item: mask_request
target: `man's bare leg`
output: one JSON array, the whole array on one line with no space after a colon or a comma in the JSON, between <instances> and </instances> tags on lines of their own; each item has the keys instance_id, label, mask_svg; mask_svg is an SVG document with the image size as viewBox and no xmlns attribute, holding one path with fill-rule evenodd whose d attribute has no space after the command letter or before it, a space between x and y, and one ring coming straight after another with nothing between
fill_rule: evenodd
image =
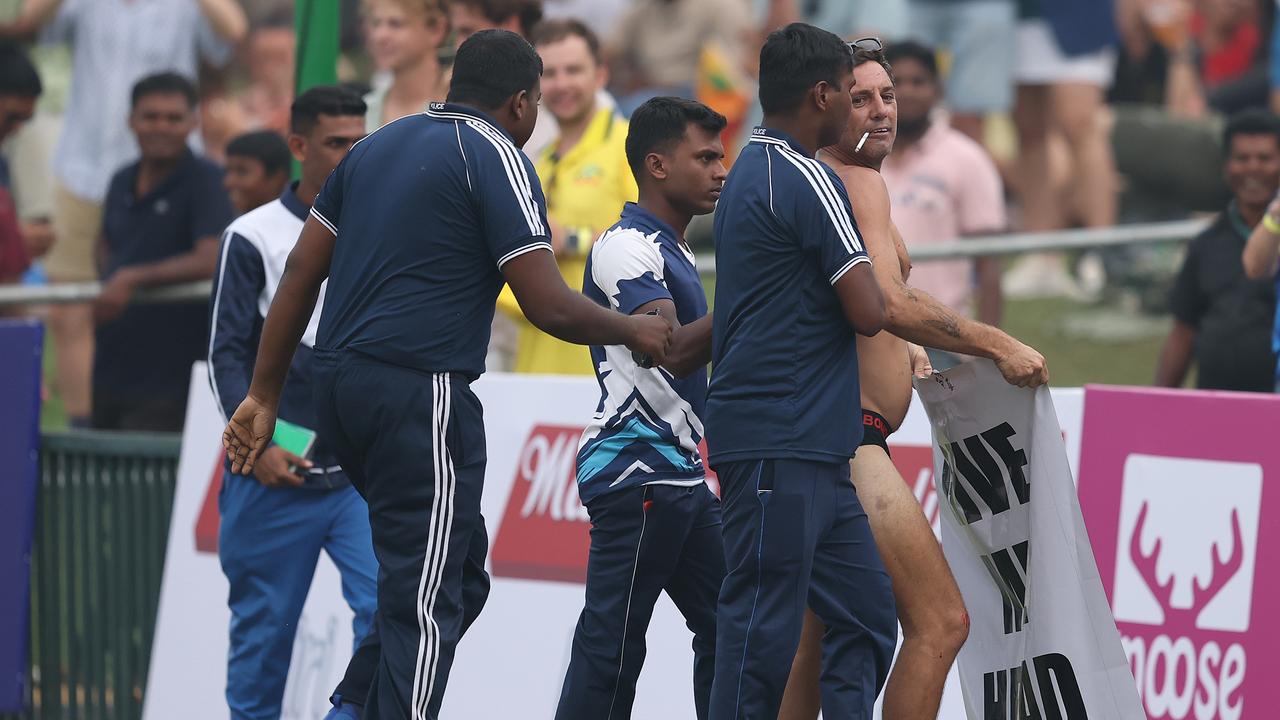
<instances>
[{"instance_id":1,"label":"man's bare leg","mask_svg":"<svg viewBox=\"0 0 1280 720\"><path fill-rule=\"evenodd\" d=\"M886 453L878 446L862 446L852 462L852 477L892 583L904 639L884 692L883 717L887 720L933 720L937 715L947 674L968 633L968 619L962 598L940 546L918 503ZM822 628L816 617L808 614L778 720L810 720L817 718Z\"/></svg>"},{"instance_id":2,"label":"man's bare leg","mask_svg":"<svg viewBox=\"0 0 1280 720\"><path fill-rule=\"evenodd\" d=\"M67 417L73 421L87 423L91 415L92 399L92 381L94 357L94 323L91 304L54 304L49 309L49 322L53 337L56 356L56 385L63 402Z\"/></svg>"}]
</instances>

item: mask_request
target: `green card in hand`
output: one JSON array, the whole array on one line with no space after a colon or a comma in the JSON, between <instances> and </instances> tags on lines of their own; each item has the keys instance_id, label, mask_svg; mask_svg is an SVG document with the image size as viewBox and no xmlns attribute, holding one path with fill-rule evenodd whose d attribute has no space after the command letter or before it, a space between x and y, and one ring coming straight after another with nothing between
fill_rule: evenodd
<instances>
[{"instance_id":1,"label":"green card in hand","mask_svg":"<svg viewBox=\"0 0 1280 720\"><path fill-rule=\"evenodd\" d=\"M316 437L316 431L281 419L277 419L272 441L283 449L299 457L306 459L313 447Z\"/></svg>"}]
</instances>

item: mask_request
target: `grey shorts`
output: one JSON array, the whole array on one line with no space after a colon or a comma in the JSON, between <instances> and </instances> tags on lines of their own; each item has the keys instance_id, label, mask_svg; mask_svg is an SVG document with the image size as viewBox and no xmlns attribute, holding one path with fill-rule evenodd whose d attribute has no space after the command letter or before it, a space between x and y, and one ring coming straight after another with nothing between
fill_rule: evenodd
<instances>
[{"instance_id":1,"label":"grey shorts","mask_svg":"<svg viewBox=\"0 0 1280 720\"><path fill-rule=\"evenodd\" d=\"M910 37L930 45L941 51L944 57L946 100L952 112L964 114L982 114L1009 111L1013 106L1014 86L1016 7L1013 0L913 0L910 5Z\"/></svg>"}]
</instances>

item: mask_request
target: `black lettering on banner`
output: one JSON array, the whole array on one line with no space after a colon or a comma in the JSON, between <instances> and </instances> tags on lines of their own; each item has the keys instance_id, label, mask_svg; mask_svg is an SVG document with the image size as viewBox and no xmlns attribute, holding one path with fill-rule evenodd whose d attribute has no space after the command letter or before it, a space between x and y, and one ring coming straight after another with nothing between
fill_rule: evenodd
<instances>
[{"instance_id":1,"label":"black lettering on banner","mask_svg":"<svg viewBox=\"0 0 1280 720\"><path fill-rule=\"evenodd\" d=\"M983 720L1089 720L1075 673L1069 659L1057 652L1035 657L1031 663L1035 670L1034 678L1025 660L1019 667L985 673L983 679Z\"/></svg>"},{"instance_id":2,"label":"black lettering on banner","mask_svg":"<svg viewBox=\"0 0 1280 720\"><path fill-rule=\"evenodd\" d=\"M998 515L1010 508L1008 493L1000 466L977 435L964 439L964 445L972 457L977 468L977 473L962 473L974 488L978 495L990 509L993 515Z\"/></svg>"},{"instance_id":3,"label":"black lettering on banner","mask_svg":"<svg viewBox=\"0 0 1280 720\"><path fill-rule=\"evenodd\" d=\"M1010 424L1006 422L981 434L991 447L1000 457L1009 474L1012 485L1021 504L1029 503L1029 484L1025 477L1023 470L1028 461L1024 451L1013 447L1009 440L1016 434Z\"/></svg>"},{"instance_id":4,"label":"black lettering on banner","mask_svg":"<svg viewBox=\"0 0 1280 720\"><path fill-rule=\"evenodd\" d=\"M1036 657L1033 662L1037 676L1040 694L1044 701L1046 720L1082 720L1088 717L1079 684L1069 659L1062 654L1053 653ZM1065 712L1065 716L1059 712L1059 700Z\"/></svg>"},{"instance_id":5,"label":"black lettering on banner","mask_svg":"<svg viewBox=\"0 0 1280 720\"><path fill-rule=\"evenodd\" d=\"M1014 447L1010 440L1016 433L1010 424L1006 422L961 441L948 443L945 449L942 485L945 496L953 500L963 513L967 525L1003 513L1012 507L1003 474L1007 472L1019 505L1029 502L1030 488L1023 469L1027 464L1026 451ZM981 500L990 512L984 512L975 500ZM964 483L956 482L959 477Z\"/></svg>"},{"instance_id":6,"label":"black lettering on banner","mask_svg":"<svg viewBox=\"0 0 1280 720\"><path fill-rule=\"evenodd\" d=\"M1028 619L1028 613L1026 607L1026 579L1029 574L1029 542L1025 541L982 558L983 562L1001 593L1005 635L1021 631Z\"/></svg>"}]
</instances>

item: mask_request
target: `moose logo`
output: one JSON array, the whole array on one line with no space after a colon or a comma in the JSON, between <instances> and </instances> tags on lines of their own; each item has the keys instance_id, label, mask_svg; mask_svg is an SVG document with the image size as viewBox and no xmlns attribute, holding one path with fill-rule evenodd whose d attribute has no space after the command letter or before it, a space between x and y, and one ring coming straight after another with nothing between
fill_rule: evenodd
<instances>
[{"instance_id":1,"label":"moose logo","mask_svg":"<svg viewBox=\"0 0 1280 720\"><path fill-rule=\"evenodd\" d=\"M1181 633L1202 630L1241 632L1248 630L1251 611L1262 480L1262 467L1252 464L1134 455L1126 460L1117 558L1114 608L1116 620L1163 626Z\"/></svg>"},{"instance_id":2,"label":"moose logo","mask_svg":"<svg viewBox=\"0 0 1280 720\"><path fill-rule=\"evenodd\" d=\"M1131 454L1125 461L1113 604L1127 655L1148 714L1158 720L1238 720L1244 715L1246 671L1251 648L1247 631L1251 625L1263 471L1257 464Z\"/></svg>"}]
</instances>

